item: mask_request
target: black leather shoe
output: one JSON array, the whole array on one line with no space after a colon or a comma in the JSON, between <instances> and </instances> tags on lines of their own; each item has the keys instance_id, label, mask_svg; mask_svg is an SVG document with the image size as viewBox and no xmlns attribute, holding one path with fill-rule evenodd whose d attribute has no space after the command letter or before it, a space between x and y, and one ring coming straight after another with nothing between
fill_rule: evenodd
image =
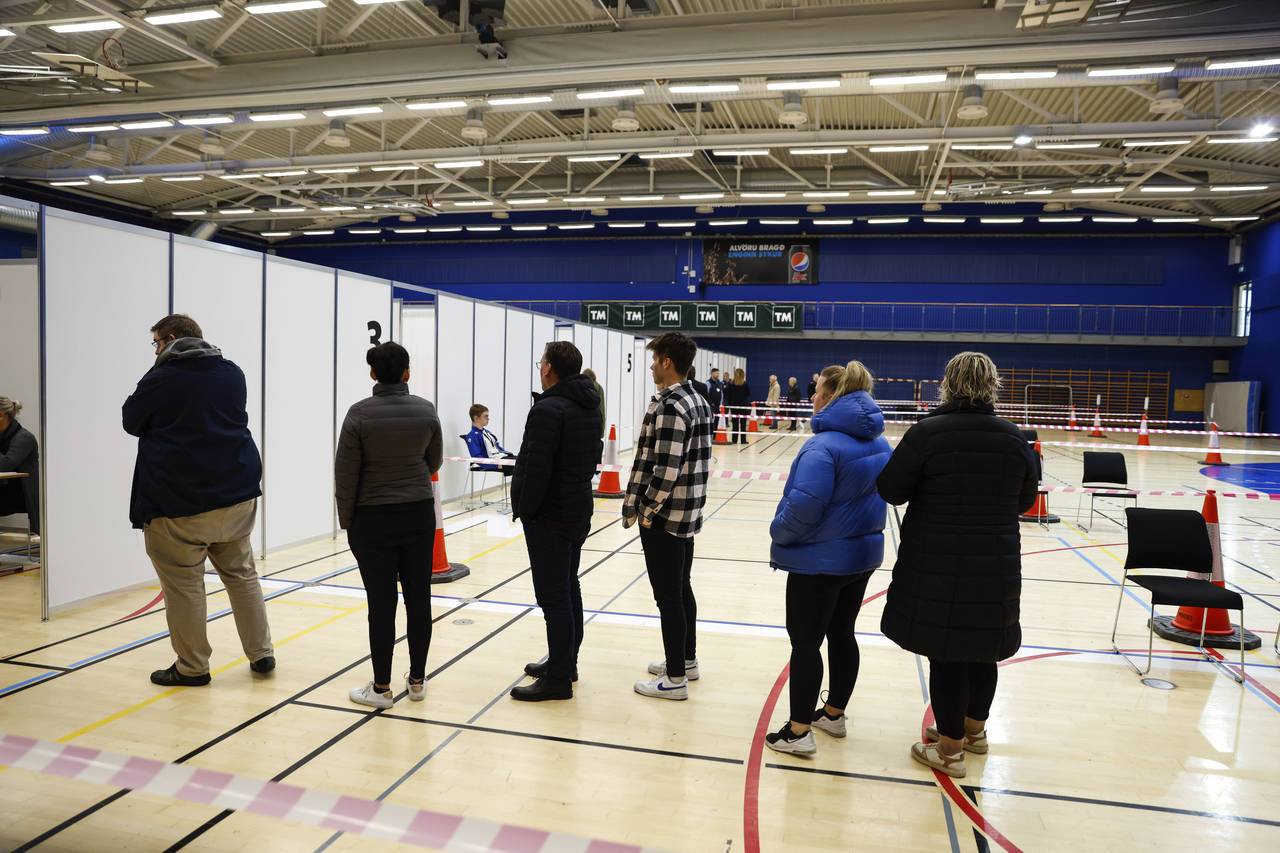
<instances>
[{"instance_id":1,"label":"black leather shoe","mask_svg":"<svg viewBox=\"0 0 1280 853\"><path fill-rule=\"evenodd\" d=\"M250 663L250 666L253 671L260 674L265 674L274 670L276 666L276 662L273 656L269 655Z\"/></svg>"},{"instance_id":2,"label":"black leather shoe","mask_svg":"<svg viewBox=\"0 0 1280 853\"><path fill-rule=\"evenodd\" d=\"M152 672L150 678L151 682L163 686L204 686L210 684L211 678L208 673L195 676L182 675L176 668L176 663L165 669Z\"/></svg>"},{"instance_id":3,"label":"black leather shoe","mask_svg":"<svg viewBox=\"0 0 1280 853\"><path fill-rule=\"evenodd\" d=\"M533 662L525 665L524 670L525 673L536 678L543 678L547 673L547 662ZM575 666L572 677L572 681L576 683L578 680L578 671Z\"/></svg>"},{"instance_id":4,"label":"black leather shoe","mask_svg":"<svg viewBox=\"0 0 1280 853\"><path fill-rule=\"evenodd\" d=\"M511 691L512 698L522 701L537 701L571 699L573 695L571 683L565 681L552 679L545 677L540 677L531 685L514 687Z\"/></svg>"}]
</instances>

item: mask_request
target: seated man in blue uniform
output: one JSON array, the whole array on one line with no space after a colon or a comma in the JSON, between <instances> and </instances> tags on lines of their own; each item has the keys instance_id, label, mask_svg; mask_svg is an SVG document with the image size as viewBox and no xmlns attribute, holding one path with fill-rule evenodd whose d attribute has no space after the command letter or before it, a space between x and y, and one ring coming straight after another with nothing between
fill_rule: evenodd
<instances>
[{"instance_id":1,"label":"seated man in blue uniform","mask_svg":"<svg viewBox=\"0 0 1280 853\"><path fill-rule=\"evenodd\" d=\"M487 429L490 417L488 408L478 403L470 406L469 413L473 426L469 433L464 436L471 458L489 458L516 459L515 455L505 450L492 432ZM494 465L476 464L476 470L495 471L501 470L505 476L511 476L515 466L508 465L504 466Z\"/></svg>"}]
</instances>

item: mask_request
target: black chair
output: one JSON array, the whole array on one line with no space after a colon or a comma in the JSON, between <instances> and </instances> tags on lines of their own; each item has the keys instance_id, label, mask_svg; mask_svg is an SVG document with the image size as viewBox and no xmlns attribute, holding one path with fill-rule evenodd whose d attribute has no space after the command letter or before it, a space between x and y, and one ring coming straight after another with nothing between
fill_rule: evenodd
<instances>
[{"instance_id":1,"label":"black chair","mask_svg":"<svg viewBox=\"0 0 1280 853\"><path fill-rule=\"evenodd\" d=\"M1127 472L1124 455L1119 452L1084 451L1083 456L1082 486L1087 489L1099 488L1104 490L1089 493L1090 501L1089 525L1080 525L1086 532L1090 529L1095 513L1095 501L1097 497L1111 497L1123 500L1133 500L1135 508L1137 503L1138 492L1127 488ZM1084 496L1082 492L1077 502L1077 521L1080 515L1080 506ZM1115 490L1114 486L1126 487Z\"/></svg>"},{"instance_id":2,"label":"black chair","mask_svg":"<svg viewBox=\"0 0 1280 853\"><path fill-rule=\"evenodd\" d=\"M1128 554L1124 567L1112 637L1113 650L1124 658L1137 674L1146 675L1151 669L1156 605L1199 607L1206 609L1198 649L1203 657L1241 684L1244 680L1244 650L1243 599L1240 594L1205 580L1164 575L1132 574L1137 571L1161 570L1195 573L1212 577L1213 553L1206 525L1200 513L1190 510L1152 509L1132 507L1125 509L1128 525ZM1141 669L1121 651L1116 641L1120 611L1126 592L1126 583L1130 580L1150 593L1148 661L1145 669ZM1240 675L1235 673L1206 651L1203 645L1208 608L1240 611Z\"/></svg>"}]
</instances>

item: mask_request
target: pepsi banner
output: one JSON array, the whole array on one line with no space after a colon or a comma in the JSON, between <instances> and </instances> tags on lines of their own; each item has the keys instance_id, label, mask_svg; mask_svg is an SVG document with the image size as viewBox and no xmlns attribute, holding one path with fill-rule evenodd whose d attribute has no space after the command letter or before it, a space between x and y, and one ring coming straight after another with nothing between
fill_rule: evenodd
<instances>
[{"instance_id":1,"label":"pepsi banner","mask_svg":"<svg viewBox=\"0 0 1280 853\"><path fill-rule=\"evenodd\" d=\"M730 239L709 239L704 241L703 258L704 262L703 281L705 285L811 285L818 282L818 243L816 239L802 242Z\"/></svg>"},{"instance_id":2,"label":"pepsi banner","mask_svg":"<svg viewBox=\"0 0 1280 853\"><path fill-rule=\"evenodd\" d=\"M627 331L659 332L677 330L695 333L701 331L798 332L803 330L803 307L800 303L737 302L682 302L648 303L582 302L581 322Z\"/></svg>"}]
</instances>

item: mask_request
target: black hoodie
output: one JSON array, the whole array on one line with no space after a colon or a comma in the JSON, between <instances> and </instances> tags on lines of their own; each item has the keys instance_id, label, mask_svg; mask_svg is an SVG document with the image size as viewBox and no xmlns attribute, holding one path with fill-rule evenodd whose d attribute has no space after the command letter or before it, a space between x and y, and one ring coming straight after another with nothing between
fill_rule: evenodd
<instances>
[{"instance_id":1,"label":"black hoodie","mask_svg":"<svg viewBox=\"0 0 1280 853\"><path fill-rule=\"evenodd\" d=\"M591 482L602 455L601 433L603 417L599 407L600 396L594 383L581 373L563 379L537 397L528 415L511 485L513 517L565 525L590 519L593 509Z\"/></svg>"}]
</instances>

